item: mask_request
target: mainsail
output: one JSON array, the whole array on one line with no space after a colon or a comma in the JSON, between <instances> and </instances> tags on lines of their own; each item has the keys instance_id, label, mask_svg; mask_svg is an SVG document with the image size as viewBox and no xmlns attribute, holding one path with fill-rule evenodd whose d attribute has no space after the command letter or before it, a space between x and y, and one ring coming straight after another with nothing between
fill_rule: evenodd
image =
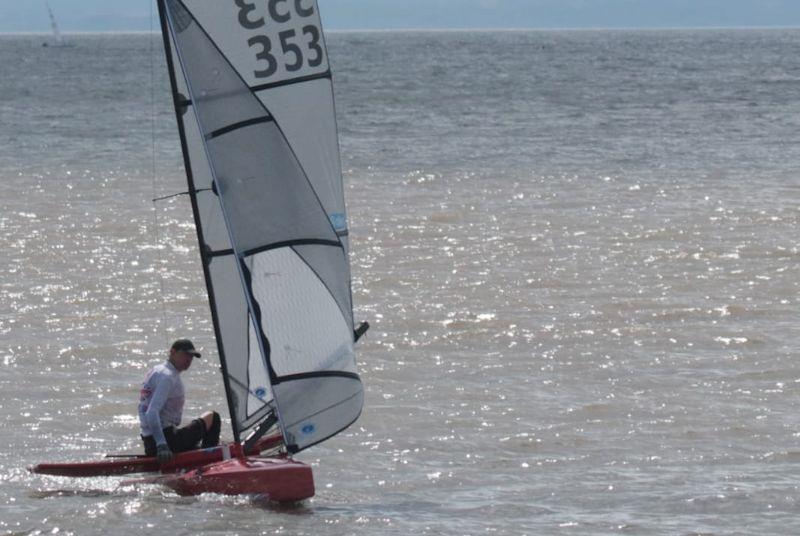
<instances>
[{"instance_id":1,"label":"mainsail","mask_svg":"<svg viewBox=\"0 0 800 536\"><path fill-rule=\"evenodd\" d=\"M331 75L316 0L158 0L160 14L191 198L235 440L276 417L289 452L297 452L335 435L358 419L363 403L363 388L356 370L347 229Z\"/></svg>"},{"instance_id":2,"label":"mainsail","mask_svg":"<svg viewBox=\"0 0 800 536\"><path fill-rule=\"evenodd\" d=\"M49 4L50 3L45 2L46 7L48 12L52 30L54 35L55 42L55 46L64 46L65 42L61 34L56 20L53 12Z\"/></svg>"}]
</instances>

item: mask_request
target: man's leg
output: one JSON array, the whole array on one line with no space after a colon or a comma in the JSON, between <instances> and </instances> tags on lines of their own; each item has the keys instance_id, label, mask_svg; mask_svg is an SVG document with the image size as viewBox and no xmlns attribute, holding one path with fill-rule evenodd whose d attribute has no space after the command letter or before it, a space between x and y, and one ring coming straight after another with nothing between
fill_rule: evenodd
<instances>
[{"instance_id":1,"label":"man's leg","mask_svg":"<svg viewBox=\"0 0 800 536\"><path fill-rule=\"evenodd\" d=\"M202 448L208 448L216 446L219 444L219 440L221 429L221 418L217 412L206 412L201 417L205 425L205 432L202 439Z\"/></svg>"},{"instance_id":2,"label":"man's leg","mask_svg":"<svg viewBox=\"0 0 800 536\"><path fill-rule=\"evenodd\" d=\"M221 428L221 420L219 416L216 412L206 412L199 418L194 419L187 425L176 429L174 433L174 440L167 439L174 453L192 450L199 448L210 448L218 445Z\"/></svg>"},{"instance_id":3,"label":"man's leg","mask_svg":"<svg viewBox=\"0 0 800 536\"><path fill-rule=\"evenodd\" d=\"M145 437L141 435L142 439L146 456L156 456L157 450L155 439L151 436Z\"/></svg>"},{"instance_id":4,"label":"man's leg","mask_svg":"<svg viewBox=\"0 0 800 536\"><path fill-rule=\"evenodd\" d=\"M167 440L170 447L174 453L184 452L197 449L205 433L204 429L205 425L203 420L199 418L193 420L185 426L175 429L173 437L167 436Z\"/></svg>"}]
</instances>

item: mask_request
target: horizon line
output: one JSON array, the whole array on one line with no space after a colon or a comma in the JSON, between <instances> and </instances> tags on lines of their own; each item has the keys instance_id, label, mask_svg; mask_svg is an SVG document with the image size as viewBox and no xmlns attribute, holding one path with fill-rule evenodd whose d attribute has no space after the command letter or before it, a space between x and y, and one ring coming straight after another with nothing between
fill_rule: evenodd
<instances>
[{"instance_id":1,"label":"horizon line","mask_svg":"<svg viewBox=\"0 0 800 536\"><path fill-rule=\"evenodd\" d=\"M390 28L325 28L326 33L361 33L424 32L463 32L467 31L482 32L503 31L512 32L535 31L656 31L701 30L787 30L800 29L800 24L794 25L770 25L740 26L736 25L704 26L590 26L558 27L454 27ZM61 35L97 35L120 34L160 34L161 30L88 30L66 31L62 29ZM0 35L7 36L52 36L52 30L5 31L0 29Z\"/></svg>"}]
</instances>

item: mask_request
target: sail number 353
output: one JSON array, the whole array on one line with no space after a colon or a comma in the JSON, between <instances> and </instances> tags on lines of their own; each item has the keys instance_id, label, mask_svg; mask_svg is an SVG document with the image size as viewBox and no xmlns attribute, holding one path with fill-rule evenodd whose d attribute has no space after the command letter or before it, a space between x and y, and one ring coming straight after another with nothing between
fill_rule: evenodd
<instances>
[{"instance_id":1,"label":"sail number 353","mask_svg":"<svg viewBox=\"0 0 800 536\"><path fill-rule=\"evenodd\" d=\"M278 36L281 53L278 53L272 39L265 35L257 35L249 39L248 43L256 52L256 58L263 63L263 68L254 71L255 78L267 78L277 73L281 60L287 72L295 72L301 70L306 62L312 68L320 66L324 60L324 53L321 42L321 32L317 25L310 24L302 27L302 36L294 29L288 29L280 32ZM275 23L284 24L290 21L293 17L306 18L314 16L314 8L308 0L268 0L267 9L270 19ZM257 6L246 0L233 0L239 9L238 19L242 27L249 30L257 29L267 26L267 20L257 12ZM280 60L276 54L281 54Z\"/></svg>"}]
</instances>

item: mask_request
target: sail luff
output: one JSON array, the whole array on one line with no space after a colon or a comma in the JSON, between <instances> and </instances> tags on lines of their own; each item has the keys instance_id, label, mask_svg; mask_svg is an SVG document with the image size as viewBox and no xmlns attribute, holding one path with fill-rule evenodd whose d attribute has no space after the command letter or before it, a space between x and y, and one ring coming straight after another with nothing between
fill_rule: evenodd
<instances>
[{"instance_id":1,"label":"sail luff","mask_svg":"<svg viewBox=\"0 0 800 536\"><path fill-rule=\"evenodd\" d=\"M254 302L251 293L246 291L244 295L247 306L249 320L253 323L259 348L260 354L266 361L266 367L269 373L271 382L274 383L275 374L268 360L269 352L269 345L261 330L258 320L259 316L257 306ZM219 203L235 259L235 263L242 287L248 289L248 277L244 265L244 258L232 233L232 228L225 204L221 202ZM202 145L208 161L213 183L218 184L217 175L213 159L210 154L208 145L209 137L203 136ZM278 424L283 436L287 439L280 412L280 408L277 400L273 400L273 409L278 419ZM184 79L189 93L188 98L196 104L197 99L192 87L191 77L187 76L184 71ZM192 108L195 119L200 127L201 132L205 132L202 119L198 112L198 108L195 104ZM175 35L174 24L171 11L166 9L166 17L171 35ZM185 68L181 50L177 47L176 51L183 71ZM174 0L185 9L186 9L181 0ZM229 399L229 406L233 413L234 407ZM209 294L213 293L213 288L209 288ZM240 441L241 437L236 437L235 441ZM197 238L203 239L200 233ZM204 242L200 240L201 248ZM230 391L226 386L226 393Z\"/></svg>"},{"instance_id":2,"label":"sail luff","mask_svg":"<svg viewBox=\"0 0 800 536\"><path fill-rule=\"evenodd\" d=\"M175 67L173 60L170 33L165 0L158 0L159 14L173 99L174 108L180 137L182 152L195 225L212 320L229 411L231 415L231 424L235 442L241 442L240 433L231 383L227 371L227 366L216 305L213 283L209 270L209 259L206 251L202 223L199 213L198 203L192 168L181 107L185 105L178 91Z\"/></svg>"}]
</instances>

